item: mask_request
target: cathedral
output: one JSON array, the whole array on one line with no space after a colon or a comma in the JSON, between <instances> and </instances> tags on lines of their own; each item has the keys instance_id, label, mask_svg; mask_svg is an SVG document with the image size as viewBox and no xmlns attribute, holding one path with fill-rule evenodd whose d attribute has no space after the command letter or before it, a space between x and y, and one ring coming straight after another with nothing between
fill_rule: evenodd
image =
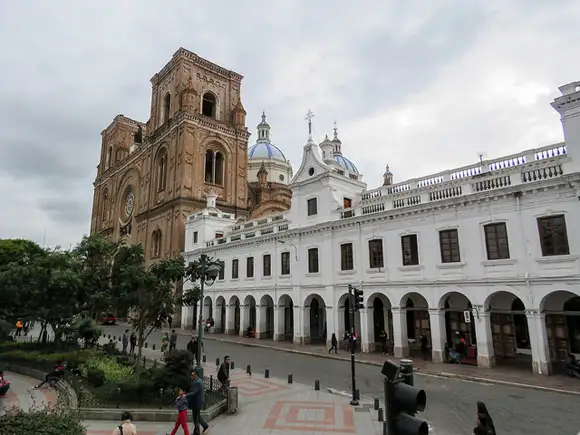
<instances>
[{"instance_id":1,"label":"cathedral","mask_svg":"<svg viewBox=\"0 0 580 435\"><path fill-rule=\"evenodd\" d=\"M91 233L101 233L112 239L143 244L147 261L178 256L184 251L186 217L204 208L208 193L217 195L217 207L241 220L258 218L290 208L291 194L288 184L293 174L291 165L282 152L270 139L270 127L264 113L258 127L258 137L254 146L249 146L250 133L246 126L246 113L241 100L241 75L204 59L181 47L166 65L151 79L152 89L149 121L144 123L119 114L102 133L101 155L94 186Z\"/></svg>"}]
</instances>

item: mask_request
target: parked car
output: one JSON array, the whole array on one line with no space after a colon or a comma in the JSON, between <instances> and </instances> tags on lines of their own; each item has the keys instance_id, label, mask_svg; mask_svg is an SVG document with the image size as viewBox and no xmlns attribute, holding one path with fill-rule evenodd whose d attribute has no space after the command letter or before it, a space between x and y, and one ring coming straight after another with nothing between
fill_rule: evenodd
<instances>
[{"instance_id":1,"label":"parked car","mask_svg":"<svg viewBox=\"0 0 580 435\"><path fill-rule=\"evenodd\" d=\"M114 314L109 313L101 316L98 322L104 325L112 325L116 324L117 318Z\"/></svg>"}]
</instances>

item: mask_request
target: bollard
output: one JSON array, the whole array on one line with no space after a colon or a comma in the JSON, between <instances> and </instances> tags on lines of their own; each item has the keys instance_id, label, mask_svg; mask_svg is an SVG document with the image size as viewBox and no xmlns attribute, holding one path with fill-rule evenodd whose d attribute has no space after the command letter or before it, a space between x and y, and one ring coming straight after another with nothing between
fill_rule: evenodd
<instances>
[{"instance_id":1,"label":"bollard","mask_svg":"<svg viewBox=\"0 0 580 435\"><path fill-rule=\"evenodd\" d=\"M213 375L210 375L209 380L210 378L210 386L209 390L210 392L213 391L213 384L214 378L213 380Z\"/></svg>"},{"instance_id":2,"label":"bollard","mask_svg":"<svg viewBox=\"0 0 580 435\"><path fill-rule=\"evenodd\" d=\"M380 406L379 403L379 398L374 398L374 410L378 410Z\"/></svg>"},{"instance_id":3,"label":"bollard","mask_svg":"<svg viewBox=\"0 0 580 435\"><path fill-rule=\"evenodd\" d=\"M154 343L152 346L152 350L156 350L156 347Z\"/></svg>"},{"instance_id":4,"label":"bollard","mask_svg":"<svg viewBox=\"0 0 580 435\"><path fill-rule=\"evenodd\" d=\"M412 360L408 359L402 359L400 363L400 372L404 381L407 385L414 386L413 364Z\"/></svg>"},{"instance_id":5,"label":"bollard","mask_svg":"<svg viewBox=\"0 0 580 435\"><path fill-rule=\"evenodd\" d=\"M143 366L145 369L146 365L146 357L143 357Z\"/></svg>"},{"instance_id":6,"label":"bollard","mask_svg":"<svg viewBox=\"0 0 580 435\"><path fill-rule=\"evenodd\" d=\"M264 372L265 378L269 378L270 377L270 373L269 369L265 369L265 374Z\"/></svg>"},{"instance_id":7,"label":"bollard","mask_svg":"<svg viewBox=\"0 0 580 435\"><path fill-rule=\"evenodd\" d=\"M220 359L218 358L216 358L216 366L220 366Z\"/></svg>"},{"instance_id":8,"label":"bollard","mask_svg":"<svg viewBox=\"0 0 580 435\"><path fill-rule=\"evenodd\" d=\"M315 380L315 387L314 387L316 391L319 391L320 389L320 382L319 380Z\"/></svg>"},{"instance_id":9,"label":"bollard","mask_svg":"<svg viewBox=\"0 0 580 435\"><path fill-rule=\"evenodd\" d=\"M205 363L207 362L207 356L204 354L202 357L202 362Z\"/></svg>"},{"instance_id":10,"label":"bollard","mask_svg":"<svg viewBox=\"0 0 580 435\"><path fill-rule=\"evenodd\" d=\"M249 365L247 365L246 372L248 375L251 375L251 366Z\"/></svg>"},{"instance_id":11,"label":"bollard","mask_svg":"<svg viewBox=\"0 0 580 435\"><path fill-rule=\"evenodd\" d=\"M293 382L293 378L292 374L288 374L288 384L292 384Z\"/></svg>"},{"instance_id":12,"label":"bollard","mask_svg":"<svg viewBox=\"0 0 580 435\"><path fill-rule=\"evenodd\" d=\"M379 408L378 411L378 420L379 422L383 422L384 420L384 415L383 408Z\"/></svg>"},{"instance_id":13,"label":"bollard","mask_svg":"<svg viewBox=\"0 0 580 435\"><path fill-rule=\"evenodd\" d=\"M160 394L159 409L162 409L163 399L163 392L164 392L163 388L160 388Z\"/></svg>"},{"instance_id":14,"label":"bollard","mask_svg":"<svg viewBox=\"0 0 580 435\"><path fill-rule=\"evenodd\" d=\"M107 338L110 339L111 339L111 335L109 334Z\"/></svg>"},{"instance_id":15,"label":"bollard","mask_svg":"<svg viewBox=\"0 0 580 435\"><path fill-rule=\"evenodd\" d=\"M230 364L230 370L234 370L234 361L232 360Z\"/></svg>"},{"instance_id":16,"label":"bollard","mask_svg":"<svg viewBox=\"0 0 580 435\"><path fill-rule=\"evenodd\" d=\"M121 389L119 388L117 388L117 400L116 407L117 409L121 406L120 405Z\"/></svg>"},{"instance_id":17,"label":"bollard","mask_svg":"<svg viewBox=\"0 0 580 435\"><path fill-rule=\"evenodd\" d=\"M354 394L355 392L354 396L355 394L355 400L359 401L360 399L360 391L357 387L357 389L355 389Z\"/></svg>"},{"instance_id":18,"label":"bollard","mask_svg":"<svg viewBox=\"0 0 580 435\"><path fill-rule=\"evenodd\" d=\"M120 335L118 338L119 343L120 342L122 341L122 337Z\"/></svg>"},{"instance_id":19,"label":"bollard","mask_svg":"<svg viewBox=\"0 0 580 435\"><path fill-rule=\"evenodd\" d=\"M149 348L148 347L148 343L146 342L144 346L145 349Z\"/></svg>"}]
</instances>

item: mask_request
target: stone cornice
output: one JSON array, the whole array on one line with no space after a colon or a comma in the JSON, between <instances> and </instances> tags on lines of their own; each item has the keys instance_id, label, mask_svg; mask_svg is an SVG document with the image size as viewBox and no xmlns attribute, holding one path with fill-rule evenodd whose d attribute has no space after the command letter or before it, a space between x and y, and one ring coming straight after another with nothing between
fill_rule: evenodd
<instances>
[{"instance_id":1,"label":"stone cornice","mask_svg":"<svg viewBox=\"0 0 580 435\"><path fill-rule=\"evenodd\" d=\"M126 117L122 114L118 114L120 115L115 116L111 123L101 132L101 135L104 136L110 133L114 128L116 126L120 124L128 125L128 126L136 128L141 127L143 130L145 127L145 123Z\"/></svg>"}]
</instances>

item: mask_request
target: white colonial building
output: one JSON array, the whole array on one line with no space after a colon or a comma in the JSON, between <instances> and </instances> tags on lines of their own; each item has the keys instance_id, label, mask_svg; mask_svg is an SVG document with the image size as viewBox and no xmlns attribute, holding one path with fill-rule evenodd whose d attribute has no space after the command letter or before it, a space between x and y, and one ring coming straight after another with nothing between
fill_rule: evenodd
<instances>
[{"instance_id":1,"label":"white colonial building","mask_svg":"<svg viewBox=\"0 0 580 435\"><path fill-rule=\"evenodd\" d=\"M378 335L385 330L396 356L406 356L417 347L421 336L427 337L433 360L442 361L446 343L452 342L458 331L468 342L471 355L480 366L491 367L498 361L528 359L536 373L550 374L554 362L562 361L569 351L580 355L580 237L577 231L580 220L580 81L559 88L562 94L551 105L561 114L566 141L393 185L388 166L382 187L368 191L355 165L342 155L342 145L337 135L316 145L310 136L304 148L302 163L291 182L292 202L289 212L243 223L215 208L215 196L208 197L208 207L187 220L185 259L190 262L203 253L222 261L223 272L213 286L206 288L202 317L214 317L217 332L241 335L248 326L255 327L259 339L289 340L304 344L329 341L333 332L339 339L350 326L348 288L350 283L364 291L364 308L356 314L355 321L363 352L371 352L380 347ZM183 327L194 327L197 308L183 308Z\"/></svg>"}]
</instances>

